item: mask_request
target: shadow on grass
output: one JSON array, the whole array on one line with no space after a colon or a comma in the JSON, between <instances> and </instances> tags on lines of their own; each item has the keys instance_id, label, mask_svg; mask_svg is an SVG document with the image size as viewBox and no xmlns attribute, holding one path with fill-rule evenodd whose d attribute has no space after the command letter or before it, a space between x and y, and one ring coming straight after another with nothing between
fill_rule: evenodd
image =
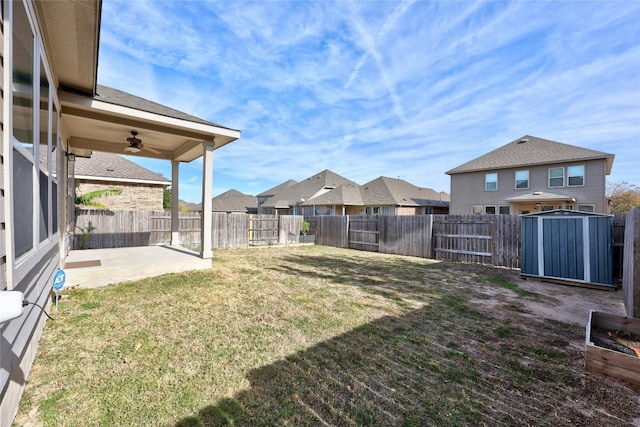
<instances>
[{"instance_id":1,"label":"shadow on grass","mask_svg":"<svg viewBox=\"0 0 640 427\"><path fill-rule=\"evenodd\" d=\"M513 323L509 334L503 333L506 326L486 313L480 313L470 306L463 294L447 294L438 302L400 317L384 317L271 364L249 372L250 387L230 398L221 400L176 423L176 427L199 426L351 425L446 426L491 425L618 425L629 422L638 415L638 406L631 391L623 386L614 387L602 377L583 373L581 353L570 347L565 341L579 339L582 332L578 327L522 318ZM558 348L558 341L564 341L566 345Z\"/></svg>"},{"instance_id":2,"label":"shadow on grass","mask_svg":"<svg viewBox=\"0 0 640 427\"><path fill-rule=\"evenodd\" d=\"M440 262L430 262L419 259L414 260L407 257L396 257L380 258L331 256L323 255L306 254L286 256L282 258L284 262L271 268L282 273L322 281L326 281L344 285L360 287L367 292L392 299L403 298L410 298L418 301L427 302L431 296L425 293L427 286L432 291L440 290L447 285L448 281L459 281L462 275L480 271L489 271L494 267L468 264L455 264Z\"/></svg>"}]
</instances>

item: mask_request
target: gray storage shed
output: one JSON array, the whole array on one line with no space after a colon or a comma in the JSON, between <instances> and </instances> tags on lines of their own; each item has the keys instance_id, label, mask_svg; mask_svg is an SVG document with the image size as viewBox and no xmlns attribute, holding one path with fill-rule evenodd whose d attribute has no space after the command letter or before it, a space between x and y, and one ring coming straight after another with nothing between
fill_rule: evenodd
<instances>
[{"instance_id":1,"label":"gray storage shed","mask_svg":"<svg viewBox=\"0 0 640 427\"><path fill-rule=\"evenodd\" d=\"M605 286L614 287L613 272L613 216L565 210L548 211L521 216L521 275L545 278L570 284Z\"/></svg>"}]
</instances>

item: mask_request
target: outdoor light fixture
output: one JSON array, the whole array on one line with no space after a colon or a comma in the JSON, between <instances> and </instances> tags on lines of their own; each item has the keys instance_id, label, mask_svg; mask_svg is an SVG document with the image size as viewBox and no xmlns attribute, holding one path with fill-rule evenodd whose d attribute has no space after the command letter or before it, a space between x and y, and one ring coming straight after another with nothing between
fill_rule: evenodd
<instances>
[{"instance_id":1,"label":"outdoor light fixture","mask_svg":"<svg viewBox=\"0 0 640 427\"><path fill-rule=\"evenodd\" d=\"M133 153L137 153L141 151L141 149L135 146L129 146L125 148L125 151Z\"/></svg>"}]
</instances>

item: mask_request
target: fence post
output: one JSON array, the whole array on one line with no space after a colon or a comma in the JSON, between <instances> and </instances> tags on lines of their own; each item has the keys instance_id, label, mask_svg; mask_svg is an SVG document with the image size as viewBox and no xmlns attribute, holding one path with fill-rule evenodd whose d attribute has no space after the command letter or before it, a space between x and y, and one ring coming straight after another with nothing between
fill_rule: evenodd
<instances>
[{"instance_id":1,"label":"fence post","mask_svg":"<svg viewBox=\"0 0 640 427\"><path fill-rule=\"evenodd\" d=\"M626 214L624 245L623 276L623 292L626 311L628 317L640 317L640 208L636 207Z\"/></svg>"}]
</instances>

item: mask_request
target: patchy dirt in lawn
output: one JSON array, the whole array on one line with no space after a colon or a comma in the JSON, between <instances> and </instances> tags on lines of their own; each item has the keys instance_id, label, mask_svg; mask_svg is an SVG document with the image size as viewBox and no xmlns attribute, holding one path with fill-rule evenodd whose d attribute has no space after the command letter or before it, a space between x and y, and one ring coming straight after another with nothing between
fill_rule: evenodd
<instances>
[{"instance_id":1,"label":"patchy dirt in lawn","mask_svg":"<svg viewBox=\"0 0 640 427\"><path fill-rule=\"evenodd\" d=\"M640 426L640 387L584 370L585 326L591 309L624 316L621 292L590 289L522 279L517 271L469 264L459 264L318 246L217 251L211 271L166 276L124 285L66 293L54 322L47 323L15 426L139 425L190 426L332 425L465 426Z\"/></svg>"}]
</instances>

